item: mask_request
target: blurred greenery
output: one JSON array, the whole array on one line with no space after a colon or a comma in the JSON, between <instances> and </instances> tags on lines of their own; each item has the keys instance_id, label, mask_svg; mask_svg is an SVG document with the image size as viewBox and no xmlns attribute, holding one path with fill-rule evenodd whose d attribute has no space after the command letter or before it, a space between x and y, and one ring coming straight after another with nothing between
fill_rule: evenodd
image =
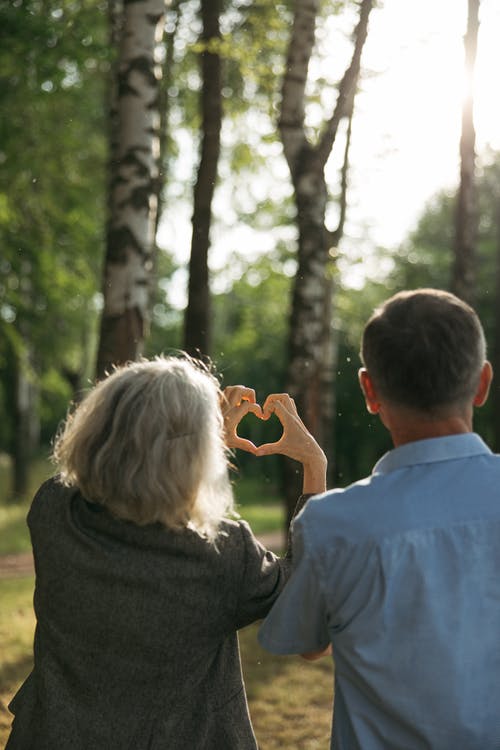
<instances>
[{"instance_id":1,"label":"blurred greenery","mask_svg":"<svg viewBox=\"0 0 500 750\"><path fill-rule=\"evenodd\" d=\"M70 403L93 379L106 215L107 108L108 76L112 60L103 0L17 0L0 5L0 107L9 115L0 120L0 450L12 456L20 429L16 406L19 370L34 393L33 410L41 447L46 451ZM248 225L273 237L272 250L249 257L235 250L224 267L212 269L214 345L212 359L224 385L241 382L254 388L261 403L270 392L286 390L290 289L296 269L291 185L270 171L264 189L255 184L255 170L280 148L275 119L292 3L286 0L276 5L260 1L224 4L222 52L226 68L225 105L226 128L221 165L221 188L231 192L230 213L224 200L214 209L218 231ZM366 413L357 382L359 340L364 323L377 303L399 289L426 286L448 287L452 255L454 195L447 192L435 195L424 210L415 230L397 250L376 249L384 273L365 279L360 288L345 288L337 268L333 323L337 339L336 371L335 480L341 487L368 473L379 456L391 446L379 420ZM199 121L196 41L200 27L196 0L184 0L167 8L167 31L174 46L172 69L169 73L165 203L174 214L192 190L190 167L185 165L186 151L196 152ZM478 157L479 219L477 304L492 351L497 332L498 208L500 197L500 158L493 152ZM154 291L151 326L144 353L148 356L177 349L182 341L182 312L172 302L172 288L182 282L178 234L163 232L164 244L156 259L157 286ZM279 504L282 466L279 456L261 459L241 454L234 459L243 480L263 479ZM241 426L241 433L259 444L277 439L282 431L277 419L264 422L249 418ZM477 427L494 445L497 428L489 405L477 417ZM323 13L337 12L345 3L324 3ZM364 269L366 258L343 259ZM316 96L322 81L319 77L310 96Z\"/></svg>"},{"instance_id":2,"label":"blurred greenery","mask_svg":"<svg viewBox=\"0 0 500 750\"><path fill-rule=\"evenodd\" d=\"M241 517L248 522L256 535L276 531L283 531L285 520L284 507L278 488L266 476L252 477L237 477L233 482L236 510Z\"/></svg>"},{"instance_id":3,"label":"blurred greenery","mask_svg":"<svg viewBox=\"0 0 500 750\"><path fill-rule=\"evenodd\" d=\"M31 548L29 534L26 522L26 517L33 496L40 484L51 475L53 468L47 459L40 458L32 462L29 474L29 487L26 494L16 505L9 502L11 495L10 486L12 474L9 457L5 454L0 454L0 555L28 552Z\"/></svg>"},{"instance_id":4,"label":"blurred greenery","mask_svg":"<svg viewBox=\"0 0 500 750\"><path fill-rule=\"evenodd\" d=\"M31 546L30 542L28 529L26 523L26 518L29 507L29 503L23 503L7 506L0 506L0 527L1 531L0 544L0 555L21 553L29 551Z\"/></svg>"},{"instance_id":5,"label":"blurred greenery","mask_svg":"<svg viewBox=\"0 0 500 750\"><path fill-rule=\"evenodd\" d=\"M44 456L71 401L93 381L106 218L108 77L112 62L105 0L16 0L0 3L0 128L0 555L30 550L25 518L34 490L52 470ZM214 346L213 361L223 386L240 382L255 388L258 401L286 388L290 289L296 269L292 187L278 170L275 174L268 155L280 152L276 115L290 22L291 0L228 2L224 2L222 53L227 73L223 92L225 119L220 187L231 195L230 204L222 199L214 208L218 232L248 225L272 238L272 250L249 257L235 250L223 268L212 269ZM427 286L448 289L453 247L455 198L453 191L438 192L425 207L414 231L395 251L377 247L376 257L384 273L364 278L360 288L345 288L337 268L333 326L337 344L336 363L335 482L342 487L370 472L374 463L390 446L389 436L376 417L367 414L357 381L359 339L365 322L378 303L400 289ZM200 26L197 0L182 0L167 6L167 33L173 46L172 68L167 78L168 113L164 172L168 177L163 198L175 218L192 191L191 154L195 154L199 136L197 40ZM278 706L288 703L292 683L294 698L286 723L300 725L306 697L299 692L306 673L278 659L267 663L280 678L269 687L262 655L254 646L254 629L242 634L249 690L259 735L258 715L272 730L262 747L314 747L327 742L329 714L318 696L317 736L300 741L281 732ZM500 155L488 152L478 156L478 195L477 304L492 355L500 346L499 299ZM258 459L237 451L233 478L237 508L257 534L283 528L280 456ZM0 582L0 646L6 638L0 674L0 738L7 694L29 664L32 579ZM172 301L172 290L183 280L182 240L175 231L166 231L156 262L157 286L153 292L151 325L145 348L146 356L177 350L182 340L182 312ZM39 445L29 471L29 489L12 505L12 457L20 427L16 410L20 372L34 394L34 416L39 425ZM266 423L249 417L241 423L240 432L257 444L277 440L282 428L275 418ZM476 429L500 451L499 427L491 403L477 413ZM327 697L330 667L309 672ZM318 101L323 79L318 75L310 90L311 101ZM347 3L323 3L322 13L334 13ZM258 167L267 171L263 189L254 179ZM270 692L280 683L282 690L274 705ZM366 268L366 258L342 260ZM498 399L500 391L495 380L492 395Z\"/></svg>"}]
</instances>

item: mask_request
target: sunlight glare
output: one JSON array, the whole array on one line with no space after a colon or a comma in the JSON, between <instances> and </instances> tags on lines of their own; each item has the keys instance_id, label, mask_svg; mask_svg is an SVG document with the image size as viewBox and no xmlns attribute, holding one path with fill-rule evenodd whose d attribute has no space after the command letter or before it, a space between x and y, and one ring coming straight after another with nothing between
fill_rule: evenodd
<instances>
[{"instance_id":1,"label":"sunlight glare","mask_svg":"<svg viewBox=\"0 0 500 750\"><path fill-rule=\"evenodd\" d=\"M467 0L384 0L372 13L362 62L363 74L356 102L351 147L347 222L339 253L341 277L356 287L382 270L376 247L396 248L414 227L431 196L444 189L454 192L459 184L459 149L464 81L464 37L467 20ZM221 165L221 178L216 193L216 213L219 217L212 234L211 267L219 270L237 252L256 254L269 252L281 238L292 245L295 241L294 227L276 226L267 228L245 221L244 215L250 213L256 197L272 193L274 199L286 201L290 194L290 177L279 145L268 143L264 167L254 173L249 170L247 183L236 186L227 168ZM481 0L478 47L474 81L474 116L477 154L483 153L487 146L500 151L500 100L496 89L500 58L500 0ZM307 126L314 130L330 115L336 97L329 84L341 75L347 60L344 33L353 27L351 18L339 32L338 17L331 16L321 30L319 45L325 55L322 65L316 60L311 61L309 92L316 97L316 104L307 110ZM185 263L189 252L190 230L190 207L180 208L186 194L171 195L173 210L164 217L160 234L173 253ZM326 172L332 195L338 191L338 172L342 158L344 133L340 133ZM190 175L197 158L192 145L182 142L176 176ZM260 119L245 129L245 143L257 154L262 154ZM333 199L328 214L328 228L336 228L337 208ZM178 275L176 285L179 292L184 282ZM233 138L241 138L241 130L233 129Z\"/></svg>"}]
</instances>

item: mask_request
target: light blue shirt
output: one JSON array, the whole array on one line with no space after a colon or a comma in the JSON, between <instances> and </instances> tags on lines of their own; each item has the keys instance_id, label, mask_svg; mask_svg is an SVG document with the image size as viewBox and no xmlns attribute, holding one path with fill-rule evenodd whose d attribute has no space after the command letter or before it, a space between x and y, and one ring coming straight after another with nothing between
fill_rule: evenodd
<instances>
[{"instance_id":1,"label":"light blue shirt","mask_svg":"<svg viewBox=\"0 0 500 750\"><path fill-rule=\"evenodd\" d=\"M332 491L311 499L296 520L293 529L294 573L259 631L259 641L266 649L282 655L320 650L332 643L335 668L335 688L332 748L339 750L496 750L500 749L500 456L494 455L477 434L463 434L414 442L392 450L377 463L371 476L345 489Z\"/></svg>"}]
</instances>

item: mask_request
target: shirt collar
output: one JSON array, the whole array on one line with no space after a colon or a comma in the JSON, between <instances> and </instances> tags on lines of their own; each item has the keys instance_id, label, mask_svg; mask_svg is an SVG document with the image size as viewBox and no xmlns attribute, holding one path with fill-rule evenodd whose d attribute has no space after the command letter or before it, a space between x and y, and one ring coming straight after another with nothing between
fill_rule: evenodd
<instances>
[{"instance_id":1,"label":"shirt collar","mask_svg":"<svg viewBox=\"0 0 500 750\"><path fill-rule=\"evenodd\" d=\"M421 440L402 445L386 453L376 464L373 470L372 474L383 474L412 465L464 458L482 454L491 454L492 452L477 433L460 434Z\"/></svg>"}]
</instances>

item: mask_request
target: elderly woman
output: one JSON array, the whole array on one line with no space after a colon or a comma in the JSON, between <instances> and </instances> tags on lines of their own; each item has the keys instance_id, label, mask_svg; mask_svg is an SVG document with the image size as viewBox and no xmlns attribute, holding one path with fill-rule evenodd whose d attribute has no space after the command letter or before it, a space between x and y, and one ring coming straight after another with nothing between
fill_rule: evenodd
<instances>
[{"instance_id":1,"label":"elderly woman","mask_svg":"<svg viewBox=\"0 0 500 750\"><path fill-rule=\"evenodd\" d=\"M325 456L300 420L292 400L285 394L270 395L261 410L251 389L240 386L227 387L222 395L215 377L187 358L168 357L127 365L96 385L69 418L55 445L54 456L60 473L43 485L35 496L28 517L36 566L34 668L10 705L14 720L7 750L254 750L257 746L249 718L238 653L237 630L265 616L285 584L291 561L262 548L244 521L229 520L234 505L228 474L228 448L242 448L258 456L278 451L303 463L304 494L325 490ZM285 428L279 442L259 448L237 435L238 422L250 412L265 420L274 412Z\"/></svg>"}]
</instances>

